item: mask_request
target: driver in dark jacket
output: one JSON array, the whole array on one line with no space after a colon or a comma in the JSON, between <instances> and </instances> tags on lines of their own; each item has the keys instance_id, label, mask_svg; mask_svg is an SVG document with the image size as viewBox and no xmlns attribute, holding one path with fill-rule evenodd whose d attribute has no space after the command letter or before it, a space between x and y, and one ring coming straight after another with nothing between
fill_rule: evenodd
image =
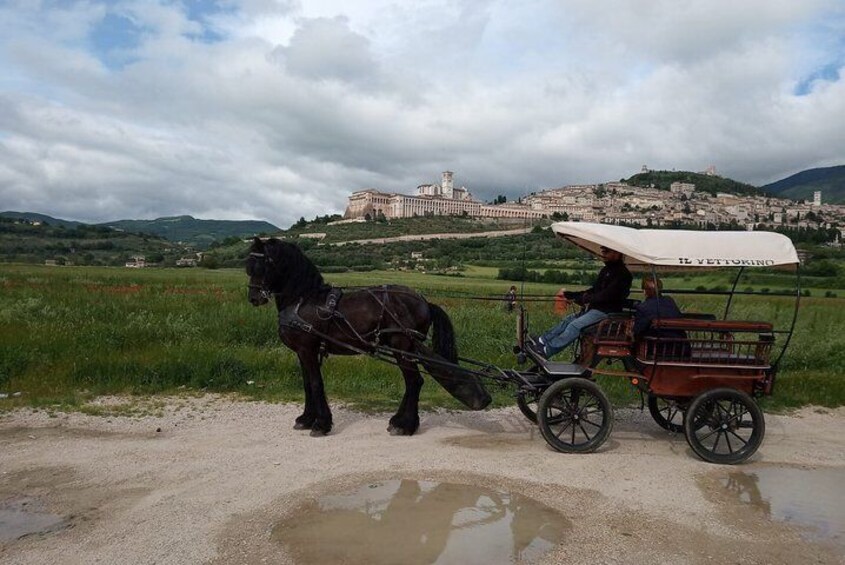
<instances>
[{"instance_id":1,"label":"driver in dark jacket","mask_svg":"<svg viewBox=\"0 0 845 565\"><path fill-rule=\"evenodd\" d=\"M561 291L566 301L572 301L586 308L577 314L572 314L564 318L555 326L537 338L534 348L535 352L547 358L559 352L575 341L584 329L597 323L606 318L608 314L621 311L630 291L632 276L624 263L622 254L605 246L600 249L605 266L600 270L595 284L589 289L578 292Z\"/></svg>"}]
</instances>

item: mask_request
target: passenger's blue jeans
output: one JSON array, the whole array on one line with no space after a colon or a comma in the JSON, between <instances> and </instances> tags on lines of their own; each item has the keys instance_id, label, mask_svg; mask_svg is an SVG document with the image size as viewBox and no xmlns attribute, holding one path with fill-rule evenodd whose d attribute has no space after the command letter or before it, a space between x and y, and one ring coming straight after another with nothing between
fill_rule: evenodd
<instances>
[{"instance_id":1,"label":"passenger's blue jeans","mask_svg":"<svg viewBox=\"0 0 845 565\"><path fill-rule=\"evenodd\" d=\"M607 313L597 310L589 310L581 314L572 314L564 318L555 326L546 332L541 336L542 340L545 344L546 354L549 357L559 352L576 340L581 332L586 328L595 324L608 317Z\"/></svg>"}]
</instances>

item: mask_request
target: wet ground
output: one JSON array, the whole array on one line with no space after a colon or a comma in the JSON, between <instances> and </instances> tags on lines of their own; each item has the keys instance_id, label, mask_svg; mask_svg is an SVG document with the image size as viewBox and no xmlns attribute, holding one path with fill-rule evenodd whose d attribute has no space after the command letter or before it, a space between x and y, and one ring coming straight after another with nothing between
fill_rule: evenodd
<instances>
[{"instance_id":1,"label":"wet ground","mask_svg":"<svg viewBox=\"0 0 845 565\"><path fill-rule=\"evenodd\" d=\"M0 501L0 542L12 542L27 536L38 535L46 535L60 530L68 526L69 522L63 517L47 512L43 501L28 496L13 496Z\"/></svg>"},{"instance_id":2,"label":"wet ground","mask_svg":"<svg viewBox=\"0 0 845 565\"><path fill-rule=\"evenodd\" d=\"M749 508L762 519L787 523L800 528L802 537L809 540L833 543L841 548L845 556L845 469L825 467L817 468L804 468L760 465L748 470L730 470L726 472L717 472L709 477L711 484L714 480L723 489L716 495L727 503Z\"/></svg>"},{"instance_id":3,"label":"wet ground","mask_svg":"<svg viewBox=\"0 0 845 565\"><path fill-rule=\"evenodd\" d=\"M298 563L309 564L336 563L384 564L477 563L501 563L536 560L563 542L571 526L569 520L555 510L522 495L471 485L402 479L366 483L344 493L319 497L296 510L272 529L272 538L285 546Z\"/></svg>"},{"instance_id":4,"label":"wet ground","mask_svg":"<svg viewBox=\"0 0 845 565\"><path fill-rule=\"evenodd\" d=\"M516 410L423 413L420 434L409 438L392 437L386 432L387 418L335 409L335 432L322 439L291 429L300 407L237 402L211 397L182 401L187 407L165 406L162 416L135 418L17 412L0 416L0 560L3 564L62 563L303 563L336 561L348 563L412 562L663 563L842 563L845 454L845 411L805 410L794 416L767 415L767 438L750 463L732 468L703 463L691 452L682 436L667 433L638 411L618 410L612 438L594 455L564 455L550 450L537 432Z\"/></svg>"}]
</instances>

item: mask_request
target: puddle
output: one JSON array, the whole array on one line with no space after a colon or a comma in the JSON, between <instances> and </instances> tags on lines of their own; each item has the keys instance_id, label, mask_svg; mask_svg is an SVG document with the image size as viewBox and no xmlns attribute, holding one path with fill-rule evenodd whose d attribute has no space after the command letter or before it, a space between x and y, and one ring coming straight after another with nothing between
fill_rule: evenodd
<instances>
[{"instance_id":1,"label":"puddle","mask_svg":"<svg viewBox=\"0 0 845 565\"><path fill-rule=\"evenodd\" d=\"M805 537L812 540L830 540L841 547L845 547L845 469L833 468L807 469L764 467L751 472L731 472L719 482L730 495L742 503L749 505L769 518L805 527Z\"/></svg>"},{"instance_id":2,"label":"puddle","mask_svg":"<svg viewBox=\"0 0 845 565\"><path fill-rule=\"evenodd\" d=\"M401 564L428 563L497 563L535 560L562 542L572 524L557 511L522 495L466 485L410 480L394 480L369 483L343 494L324 496L303 506L272 530L272 540L284 544L298 563Z\"/></svg>"},{"instance_id":3,"label":"puddle","mask_svg":"<svg viewBox=\"0 0 845 565\"><path fill-rule=\"evenodd\" d=\"M31 534L42 534L54 532L67 527L68 523L60 516L48 513L44 509L44 504L34 498L22 496L0 501L0 542L12 541Z\"/></svg>"},{"instance_id":4,"label":"puddle","mask_svg":"<svg viewBox=\"0 0 845 565\"><path fill-rule=\"evenodd\" d=\"M459 447L474 449L509 450L519 449L524 450L531 449L532 443L528 434L511 434L507 435L503 434L472 434L474 435L459 436L442 440L443 444Z\"/></svg>"}]
</instances>

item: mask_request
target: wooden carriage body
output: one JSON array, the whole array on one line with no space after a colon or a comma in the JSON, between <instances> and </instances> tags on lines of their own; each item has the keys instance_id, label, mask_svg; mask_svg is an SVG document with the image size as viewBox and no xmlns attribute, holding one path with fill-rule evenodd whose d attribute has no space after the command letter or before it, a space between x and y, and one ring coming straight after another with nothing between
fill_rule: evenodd
<instances>
[{"instance_id":1,"label":"wooden carriage body","mask_svg":"<svg viewBox=\"0 0 845 565\"><path fill-rule=\"evenodd\" d=\"M704 391L721 387L736 389L754 396L770 394L773 388L775 372L770 361L772 349L775 342L772 325L767 322L679 318L654 320L651 328L654 333L635 340L632 330L633 320L630 316L619 315L604 320L582 338L577 362L589 368L593 374L627 377L643 391L656 396L680 399L693 397ZM609 368L609 362L620 360L625 370Z\"/></svg>"}]
</instances>

